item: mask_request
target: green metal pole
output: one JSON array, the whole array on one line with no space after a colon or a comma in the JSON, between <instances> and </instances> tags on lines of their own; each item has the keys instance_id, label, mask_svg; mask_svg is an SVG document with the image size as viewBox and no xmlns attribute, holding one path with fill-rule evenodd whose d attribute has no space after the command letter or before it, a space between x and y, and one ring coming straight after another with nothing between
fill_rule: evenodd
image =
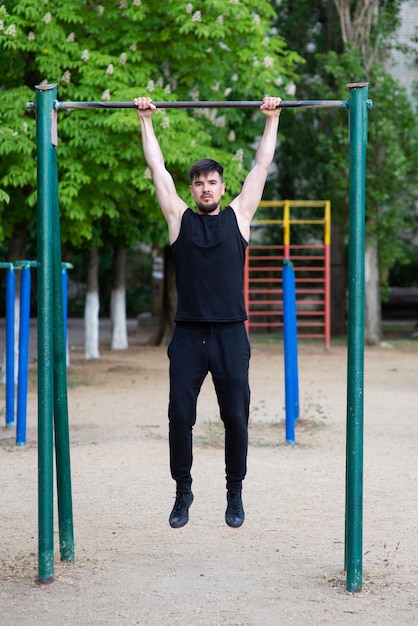
<instances>
[{"instance_id":1,"label":"green metal pole","mask_svg":"<svg viewBox=\"0 0 418 626\"><path fill-rule=\"evenodd\" d=\"M53 333L52 291L53 279L52 248L52 226L53 204L51 189L51 180L53 175L52 148L52 119L57 92L56 85L36 86L37 173L38 265L38 546L39 550L38 569L38 582L46 584L53 581L54 571L53 506Z\"/></svg>"},{"instance_id":2,"label":"green metal pole","mask_svg":"<svg viewBox=\"0 0 418 626\"><path fill-rule=\"evenodd\" d=\"M349 220L348 314L348 356L347 379L347 433L346 456L346 508L345 531L345 562L347 573L346 587L348 591L360 591L362 587L362 526L363 504L363 396L364 374L364 267L365 245L365 177L366 167L368 84L364 83L348 84L349 94L349 139L350 143Z\"/></svg>"},{"instance_id":3,"label":"green metal pole","mask_svg":"<svg viewBox=\"0 0 418 626\"><path fill-rule=\"evenodd\" d=\"M52 225L53 235L53 301L54 375L54 412L56 467L59 532L61 560L74 561L73 513L72 508L70 446L69 435L67 381L66 348L64 326L64 314L62 284L62 261L58 189L57 140L57 113L55 110L53 114L55 144L52 157L54 174L52 179L53 211Z\"/></svg>"}]
</instances>

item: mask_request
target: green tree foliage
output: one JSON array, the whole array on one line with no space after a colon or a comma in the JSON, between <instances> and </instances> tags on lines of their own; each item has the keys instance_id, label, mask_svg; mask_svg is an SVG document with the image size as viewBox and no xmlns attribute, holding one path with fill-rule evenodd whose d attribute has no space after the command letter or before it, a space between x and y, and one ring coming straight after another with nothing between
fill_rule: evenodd
<instances>
[{"instance_id":1,"label":"green tree foliage","mask_svg":"<svg viewBox=\"0 0 418 626\"><path fill-rule=\"evenodd\" d=\"M34 86L44 83L57 83L59 101L132 101L136 95L149 95L156 101L202 99L261 99L265 93L275 93L292 80L299 55L288 50L282 37L272 33L269 25L275 15L270 2L261 0L255 5L249 0L202 0L188 3L183 0L118 0L6 0L0 9L0 204L1 218L0 241L7 241L22 220L34 223L36 214L35 121L33 112L25 111L26 102L34 100ZM128 246L138 239L159 242L165 241L165 228L158 210L153 186L143 160L137 119L133 109L58 111L59 143L58 150L62 240L78 245L88 242L100 245L108 238ZM234 110L167 110L160 110L154 121L169 169L173 174L181 194L188 199L187 172L191 161L212 155L224 163L229 192L237 192L252 153L248 147L260 131L260 115Z\"/></svg>"},{"instance_id":2,"label":"green tree foliage","mask_svg":"<svg viewBox=\"0 0 418 626\"><path fill-rule=\"evenodd\" d=\"M368 143L366 185L366 214L368 235L377 235L379 253L381 282L384 286L390 269L397 262L407 260L408 249L403 236L411 237L412 228L416 228L415 203L418 187L418 128L416 122L416 104L410 100L406 92L385 66L390 48L394 44L395 30L399 23L400 0L385 2L385 12L380 12L378 20L372 25L370 42L357 33L358 45L348 45L343 40L336 5L344 2L313 2L306 0L282 0L279 30L290 46L299 51L307 62L299 68L297 99L346 99L348 95L346 84L352 82L369 81L369 97L373 100L373 108L368 117ZM307 198L332 198L333 220L339 220L345 230L348 218L348 144L347 111L309 110L286 116L286 133L280 157L280 193L282 197ZM365 63L364 54L368 55L370 63Z\"/></svg>"}]
</instances>

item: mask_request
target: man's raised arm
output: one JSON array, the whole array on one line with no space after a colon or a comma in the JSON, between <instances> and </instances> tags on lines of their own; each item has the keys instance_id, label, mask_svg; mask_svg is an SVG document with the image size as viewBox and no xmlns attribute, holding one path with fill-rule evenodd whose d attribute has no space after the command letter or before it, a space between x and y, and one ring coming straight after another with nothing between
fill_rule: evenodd
<instances>
[{"instance_id":1,"label":"man's raised arm","mask_svg":"<svg viewBox=\"0 0 418 626\"><path fill-rule=\"evenodd\" d=\"M145 159L150 170L156 191L158 202L169 227L169 236L171 244L177 238L181 223L181 218L187 207L186 203L178 196L173 179L171 175L166 168L163 155L153 127L152 116L156 110L150 99L146 97L134 98L137 114L141 125L142 143Z\"/></svg>"},{"instance_id":2,"label":"man's raised arm","mask_svg":"<svg viewBox=\"0 0 418 626\"><path fill-rule=\"evenodd\" d=\"M281 110L279 106L282 98L270 97L265 97L263 103L260 109L266 116L265 128L257 149L253 166L245 180L240 194L231 203L236 215L243 236L248 240L251 221L256 211L262 196L269 169L274 157L276 146L279 123L279 119Z\"/></svg>"}]
</instances>

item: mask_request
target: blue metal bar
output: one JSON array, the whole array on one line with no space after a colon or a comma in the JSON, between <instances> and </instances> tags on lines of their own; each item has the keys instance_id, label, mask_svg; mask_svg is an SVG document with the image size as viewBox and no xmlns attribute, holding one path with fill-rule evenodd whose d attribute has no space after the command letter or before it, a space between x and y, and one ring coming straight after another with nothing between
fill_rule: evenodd
<instances>
[{"instance_id":1,"label":"blue metal bar","mask_svg":"<svg viewBox=\"0 0 418 626\"><path fill-rule=\"evenodd\" d=\"M15 384L14 377L15 361L14 357L15 343L15 273L11 265L6 274L6 363L6 427L14 427L15 423L14 416L14 404Z\"/></svg>"},{"instance_id":2,"label":"blue metal bar","mask_svg":"<svg viewBox=\"0 0 418 626\"><path fill-rule=\"evenodd\" d=\"M62 283L63 305L64 329L64 343L65 351L67 348L68 326L68 273L66 264L63 263L61 273L62 271Z\"/></svg>"},{"instance_id":3,"label":"blue metal bar","mask_svg":"<svg viewBox=\"0 0 418 626\"><path fill-rule=\"evenodd\" d=\"M27 405L28 379L29 347L30 323L30 296L31 280L30 267L28 266L23 268L21 273L20 296L20 316L19 339L18 379L17 404L16 437L16 445L26 445Z\"/></svg>"},{"instance_id":4,"label":"blue metal bar","mask_svg":"<svg viewBox=\"0 0 418 626\"><path fill-rule=\"evenodd\" d=\"M285 409L286 431L286 442L290 444L295 444L295 421L299 415L299 397L297 343L297 323L296 308L295 279L293 265L288 259L283 259L283 316L284 338L284 359L285 381Z\"/></svg>"}]
</instances>

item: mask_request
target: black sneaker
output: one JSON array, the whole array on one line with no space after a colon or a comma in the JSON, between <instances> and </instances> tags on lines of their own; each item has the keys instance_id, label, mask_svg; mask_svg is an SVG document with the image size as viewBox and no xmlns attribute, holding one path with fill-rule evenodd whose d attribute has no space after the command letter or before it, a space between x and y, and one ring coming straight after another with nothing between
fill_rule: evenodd
<instances>
[{"instance_id":1,"label":"black sneaker","mask_svg":"<svg viewBox=\"0 0 418 626\"><path fill-rule=\"evenodd\" d=\"M235 528L241 527L244 522L245 516L242 502L241 491L227 491L227 508L225 514L225 520L228 526Z\"/></svg>"},{"instance_id":2,"label":"black sneaker","mask_svg":"<svg viewBox=\"0 0 418 626\"><path fill-rule=\"evenodd\" d=\"M189 508L192 503L194 498L192 492L177 492L175 502L169 518L169 523L172 528L179 528L185 526L189 520Z\"/></svg>"}]
</instances>

